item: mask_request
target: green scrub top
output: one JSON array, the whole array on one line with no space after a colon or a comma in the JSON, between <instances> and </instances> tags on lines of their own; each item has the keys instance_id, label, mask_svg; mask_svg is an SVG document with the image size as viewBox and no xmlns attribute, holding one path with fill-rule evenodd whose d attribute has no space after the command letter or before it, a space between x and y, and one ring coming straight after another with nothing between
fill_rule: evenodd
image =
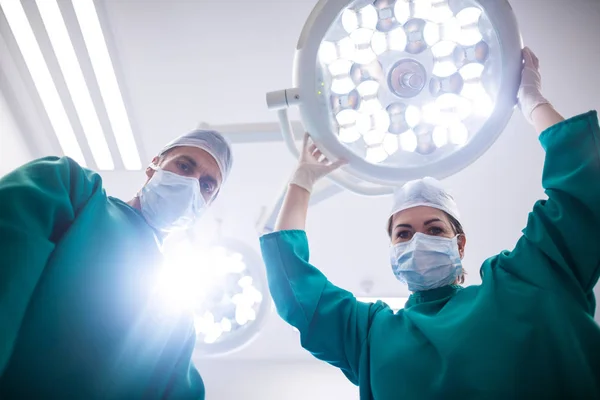
<instances>
[{"instance_id":1,"label":"green scrub top","mask_svg":"<svg viewBox=\"0 0 600 400\"><path fill-rule=\"evenodd\" d=\"M106 195L99 175L82 168L69 158L48 157L29 163L0 179L0 399L204 399L204 387L200 376L191 363L195 337L191 315L165 313L155 295L153 279L162 261L159 239L139 212L122 201Z\"/></svg>"},{"instance_id":2,"label":"green scrub top","mask_svg":"<svg viewBox=\"0 0 600 400\"><path fill-rule=\"evenodd\" d=\"M542 182L549 199L536 203L521 237L513 251L505 251L485 261L481 268L482 284L465 288L450 286L413 294L404 309L395 313L384 303L369 304L357 301L353 294L331 284L320 271L309 263L309 249L304 231L281 231L261 237L262 252L266 265L270 290L280 316L300 331L302 346L316 357L340 369L359 389L361 399L387 400L416 399L600 399L600 328L594 320L595 300L592 291L600 275L600 134L596 112L591 112L563 122L545 131L540 137L546 156Z\"/></svg>"}]
</instances>

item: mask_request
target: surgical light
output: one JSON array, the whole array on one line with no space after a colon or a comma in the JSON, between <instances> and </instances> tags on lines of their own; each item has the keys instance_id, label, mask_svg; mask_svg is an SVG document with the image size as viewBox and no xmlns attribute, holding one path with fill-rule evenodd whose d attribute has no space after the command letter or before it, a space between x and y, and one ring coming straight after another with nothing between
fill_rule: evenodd
<instances>
[{"instance_id":1,"label":"surgical light","mask_svg":"<svg viewBox=\"0 0 600 400\"><path fill-rule=\"evenodd\" d=\"M219 355L234 351L245 345L256 336L262 327L270 310L270 299L260 259L254 252L241 243L231 240L220 240L218 244L203 248L189 241L182 241L170 247L165 253L165 263L157 276L155 294L161 305L162 311L174 314L182 311L193 312L197 337L197 352L204 355Z\"/></svg>"},{"instance_id":2,"label":"surgical light","mask_svg":"<svg viewBox=\"0 0 600 400\"><path fill-rule=\"evenodd\" d=\"M508 123L515 105L521 70L521 39L514 14L507 0L321 0L315 7L301 33L294 60L293 88L267 93L268 108L277 109L286 145L297 156L298 150L287 114L288 106L298 106L303 124L324 154L330 159L345 158L349 164L329 177L338 184L357 193L369 195L387 194L407 180L429 175L441 179L462 170L484 153L494 142Z\"/></svg>"}]
</instances>

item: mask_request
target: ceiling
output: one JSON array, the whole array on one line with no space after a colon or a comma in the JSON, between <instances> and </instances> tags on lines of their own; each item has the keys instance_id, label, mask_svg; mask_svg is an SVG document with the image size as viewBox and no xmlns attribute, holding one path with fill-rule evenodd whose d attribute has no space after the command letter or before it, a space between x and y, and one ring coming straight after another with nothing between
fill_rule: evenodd
<instances>
[{"instance_id":1,"label":"ceiling","mask_svg":"<svg viewBox=\"0 0 600 400\"><path fill-rule=\"evenodd\" d=\"M316 0L211 1L157 0L138 1L106 0L96 2L143 162L147 162L168 141L203 122L213 126L228 125L228 132L248 130L248 124L275 123L276 115L266 109L265 92L290 87L294 48L304 22ZM468 284L479 283L478 269L484 259L515 245L534 202L543 196L540 181L544 155L534 132L517 111L501 137L486 154L469 167L444 181L457 198L468 238L465 262ZM600 0L513 0L512 4L518 19L524 40L540 57L545 94L566 117L600 107L598 67L600 63ZM372 296L407 296L407 290L394 279L388 264L388 242L384 229L390 198L367 198L344 192L312 207L309 214L308 231L313 262L335 283L359 295L365 295L361 282L373 281ZM267 132L258 139L233 133L235 164L231 177L206 222L211 227L216 218L223 220L222 233L251 245L258 252L256 224L262 210L271 206L280 194L296 163L276 134ZM15 71L3 67L0 85L12 108L32 155L55 154L60 151L32 93L30 83L13 79ZM310 360L300 347L297 334L273 313L258 338L241 351L227 356L229 360ZM117 170L102 173L108 191L113 195L127 199L135 194L144 177L142 172ZM5 38L2 57L15 50ZM0 32L6 39L6 27L0 26ZM61 6L68 7L68 2L61 0Z\"/></svg>"}]
</instances>

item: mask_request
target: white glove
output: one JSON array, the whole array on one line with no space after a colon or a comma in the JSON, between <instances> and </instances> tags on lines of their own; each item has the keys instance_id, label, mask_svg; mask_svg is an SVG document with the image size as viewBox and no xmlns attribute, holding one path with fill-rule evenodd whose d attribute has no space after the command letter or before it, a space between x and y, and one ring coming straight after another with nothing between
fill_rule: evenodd
<instances>
[{"instance_id":1,"label":"white glove","mask_svg":"<svg viewBox=\"0 0 600 400\"><path fill-rule=\"evenodd\" d=\"M541 93L541 76L539 72L539 60L531 50L527 47L523 48L524 67L523 65L521 84L518 93L518 103L521 111L529 123L533 124L532 117L533 111L539 106L545 104L550 104L548 100L543 97Z\"/></svg>"},{"instance_id":2,"label":"white glove","mask_svg":"<svg viewBox=\"0 0 600 400\"><path fill-rule=\"evenodd\" d=\"M317 181L340 167L346 163L344 160L339 160L332 163L327 159L310 139L309 134L305 133L303 141L302 151L299 159L299 163L291 180L290 183L303 188L310 193Z\"/></svg>"}]
</instances>

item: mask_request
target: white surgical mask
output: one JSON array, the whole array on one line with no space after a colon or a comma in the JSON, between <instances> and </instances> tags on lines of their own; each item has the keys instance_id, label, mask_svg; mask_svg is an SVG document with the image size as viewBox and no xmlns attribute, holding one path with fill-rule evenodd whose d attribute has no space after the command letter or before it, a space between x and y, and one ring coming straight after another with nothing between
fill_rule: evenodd
<instances>
[{"instance_id":1,"label":"white surgical mask","mask_svg":"<svg viewBox=\"0 0 600 400\"><path fill-rule=\"evenodd\" d=\"M156 167L152 167L155 171L154 175L142 189L139 195L142 213L149 225L162 232L168 233L174 231L188 228L200 217L207 206L206 202L201 192L198 180L194 178L182 176Z\"/></svg>"},{"instance_id":2,"label":"white surgical mask","mask_svg":"<svg viewBox=\"0 0 600 400\"><path fill-rule=\"evenodd\" d=\"M410 291L414 292L429 290L453 284L462 272L462 266L457 243L458 236L451 238L447 238L416 233L410 241L396 244L391 247L391 258L392 268L397 279L407 284Z\"/></svg>"}]
</instances>

